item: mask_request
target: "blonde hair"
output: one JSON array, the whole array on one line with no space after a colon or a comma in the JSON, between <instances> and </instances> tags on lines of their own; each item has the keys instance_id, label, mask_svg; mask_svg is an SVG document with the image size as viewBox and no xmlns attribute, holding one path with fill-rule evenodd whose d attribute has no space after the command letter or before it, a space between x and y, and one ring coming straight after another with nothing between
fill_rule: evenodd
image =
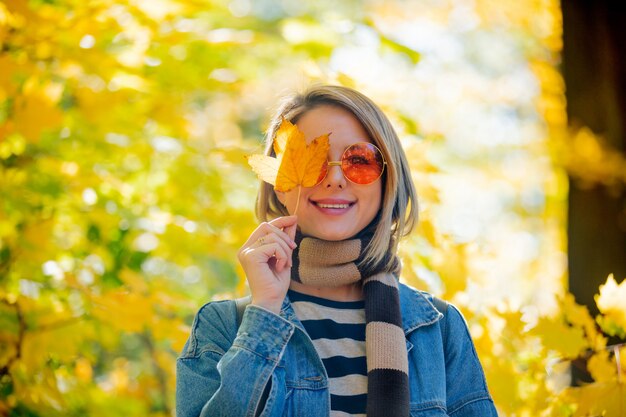
<instances>
[{"instance_id":1,"label":"blonde hair","mask_svg":"<svg viewBox=\"0 0 626 417\"><path fill-rule=\"evenodd\" d=\"M410 233L418 221L418 207L416 190L412 181L408 162L397 135L390 122L379 107L364 95L352 89L343 86L317 85L309 88L304 92L285 97L272 119L265 136L266 143L265 154L274 156L273 141L277 130L283 118L295 124L302 115L308 111L320 106L338 106L351 112L361 123L374 143L382 152L387 163L383 178L383 193L381 209L377 216L378 220L372 240L365 250L363 261L364 265L378 265L382 262L386 262L383 269L393 272L399 272L399 266L395 257L387 254L396 254L399 240ZM277 217L289 215L286 208L280 203L271 185L261 181L256 203L256 214L259 221L268 221Z\"/></svg>"}]
</instances>

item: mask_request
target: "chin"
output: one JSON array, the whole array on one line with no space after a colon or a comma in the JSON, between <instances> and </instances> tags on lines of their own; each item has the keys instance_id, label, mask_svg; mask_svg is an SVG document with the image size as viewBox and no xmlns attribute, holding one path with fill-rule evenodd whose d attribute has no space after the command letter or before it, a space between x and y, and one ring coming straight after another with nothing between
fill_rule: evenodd
<instances>
[{"instance_id":1,"label":"chin","mask_svg":"<svg viewBox=\"0 0 626 417\"><path fill-rule=\"evenodd\" d=\"M348 236L341 235L339 236L334 236L322 237L321 239L329 241L340 241L344 240L348 238Z\"/></svg>"},{"instance_id":2,"label":"chin","mask_svg":"<svg viewBox=\"0 0 626 417\"><path fill-rule=\"evenodd\" d=\"M339 241L348 239L356 235L356 232L353 233L345 231L330 232L327 231L323 232L316 232L309 234L312 236L319 239L329 241Z\"/></svg>"}]
</instances>

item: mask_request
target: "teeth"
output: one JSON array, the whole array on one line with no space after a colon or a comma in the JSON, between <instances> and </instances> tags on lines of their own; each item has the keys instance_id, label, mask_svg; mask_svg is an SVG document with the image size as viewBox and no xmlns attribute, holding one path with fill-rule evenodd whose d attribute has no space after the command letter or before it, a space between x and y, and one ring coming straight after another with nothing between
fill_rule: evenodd
<instances>
[{"instance_id":1,"label":"teeth","mask_svg":"<svg viewBox=\"0 0 626 417\"><path fill-rule=\"evenodd\" d=\"M328 204L316 203L319 207L323 208L340 209L344 209L349 207L349 204Z\"/></svg>"}]
</instances>

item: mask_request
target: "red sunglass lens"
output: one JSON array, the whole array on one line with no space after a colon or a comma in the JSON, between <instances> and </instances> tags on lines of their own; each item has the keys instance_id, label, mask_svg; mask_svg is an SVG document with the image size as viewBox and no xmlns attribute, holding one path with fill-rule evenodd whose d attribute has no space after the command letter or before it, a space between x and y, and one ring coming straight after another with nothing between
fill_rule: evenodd
<instances>
[{"instance_id":1,"label":"red sunglass lens","mask_svg":"<svg viewBox=\"0 0 626 417\"><path fill-rule=\"evenodd\" d=\"M382 174L384 166L384 162L381 154L377 147L372 144L366 143L359 143L351 146L345 151L342 157L342 169L346 177L351 181L358 184L368 184L377 180Z\"/></svg>"},{"instance_id":2,"label":"red sunglass lens","mask_svg":"<svg viewBox=\"0 0 626 417\"><path fill-rule=\"evenodd\" d=\"M328 163L329 162L325 161L322 167L322 169L319 176L316 184L318 184L323 181L327 174L328 170Z\"/></svg>"}]
</instances>

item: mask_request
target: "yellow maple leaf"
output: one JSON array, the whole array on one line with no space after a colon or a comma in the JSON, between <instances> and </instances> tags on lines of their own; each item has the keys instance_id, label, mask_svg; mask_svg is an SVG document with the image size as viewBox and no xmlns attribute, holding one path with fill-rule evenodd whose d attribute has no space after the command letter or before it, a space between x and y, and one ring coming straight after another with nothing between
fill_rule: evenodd
<instances>
[{"instance_id":1,"label":"yellow maple leaf","mask_svg":"<svg viewBox=\"0 0 626 417\"><path fill-rule=\"evenodd\" d=\"M615 381L609 382L598 382L585 385L581 387L574 387L566 389L562 395L566 401L576 404L576 410L572 417L601 416L625 416L626 410L626 383Z\"/></svg>"},{"instance_id":2,"label":"yellow maple leaf","mask_svg":"<svg viewBox=\"0 0 626 417\"><path fill-rule=\"evenodd\" d=\"M328 134L323 135L314 139L311 143L307 145L303 134L296 128L286 142L286 146L284 154L281 161L277 176L275 188L278 191L286 192L298 186L311 187L317 184L324 162L326 161L329 148L329 139Z\"/></svg>"},{"instance_id":3,"label":"yellow maple leaf","mask_svg":"<svg viewBox=\"0 0 626 417\"><path fill-rule=\"evenodd\" d=\"M279 170L280 164L280 160L277 158L264 155L255 154L245 157L253 170L261 180L273 185L275 185L276 181L277 174Z\"/></svg>"},{"instance_id":4,"label":"yellow maple leaf","mask_svg":"<svg viewBox=\"0 0 626 417\"><path fill-rule=\"evenodd\" d=\"M599 334L594 320L590 314L586 306L583 306L576 303L574 296L570 293L564 295L560 302L560 309L567 322L574 327L580 328L584 330L587 339L591 344L591 348L595 350L603 349L606 345L606 340Z\"/></svg>"},{"instance_id":5,"label":"yellow maple leaf","mask_svg":"<svg viewBox=\"0 0 626 417\"><path fill-rule=\"evenodd\" d=\"M301 133L296 125L292 124L289 120L283 119L276 133L273 144L273 148L277 158L282 159L282 155L284 154L289 138L295 135L301 134Z\"/></svg>"},{"instance_id":6,"label":"yellow maple leaf","mask_svg":"<svg viewBox=\"0 0 626 417\"><path fill-rule=\"evenodd\" d=\"M588 347L588 343L585 337L584 331L579 327L572 326L566 323L560 315L556 317L541 317L538 321L536 326L531 330L531 334L539 336L545 348L558 352L562 357L569 358L576 358Z\"/></svg>"},{"instance_id":7,"label":"yellow maple leaf","mask_svg":"<svg viewBox=\"0 0 626 417\"><path fill-rule=\"evenodd\" d=\"M273 185L277 191L286 192L298 186L311 187L317 183L330 147L328 134L317 137L307 145L304 135L296 126L284 118L274 138L274 150L276 157L264 155L252 155L247 157L248 162L260 179Z\"/></svg>"},{"instance_id":8,"label":"yellow maple leaf","mask_svg":"<svg viewBox=\"0 0 626 417\"><path fill-rule=\"evenodd\" d=\"M600 293L594 297L598 308L604 316L598 317L598 321L604 331L611 335L617 335L623 338L626 333L626 303L623 302L626 300L626 279L618 285L612 273L608 278L605 284L599 287Z\"/></svg>"},{"instance_id":9,"label":"yellow maple leaf","mask_svg":"<svg viewBox=\"0 0 626 417\"><path fill-rule=\"evenodd\" d=\"M616 361L614 357L611 357L610 351L606 349L602 349L591 356L587 363L587 368L594 381L601 382L614 381L617 377L617 372Z\"/></svg>"}]
</instances>

